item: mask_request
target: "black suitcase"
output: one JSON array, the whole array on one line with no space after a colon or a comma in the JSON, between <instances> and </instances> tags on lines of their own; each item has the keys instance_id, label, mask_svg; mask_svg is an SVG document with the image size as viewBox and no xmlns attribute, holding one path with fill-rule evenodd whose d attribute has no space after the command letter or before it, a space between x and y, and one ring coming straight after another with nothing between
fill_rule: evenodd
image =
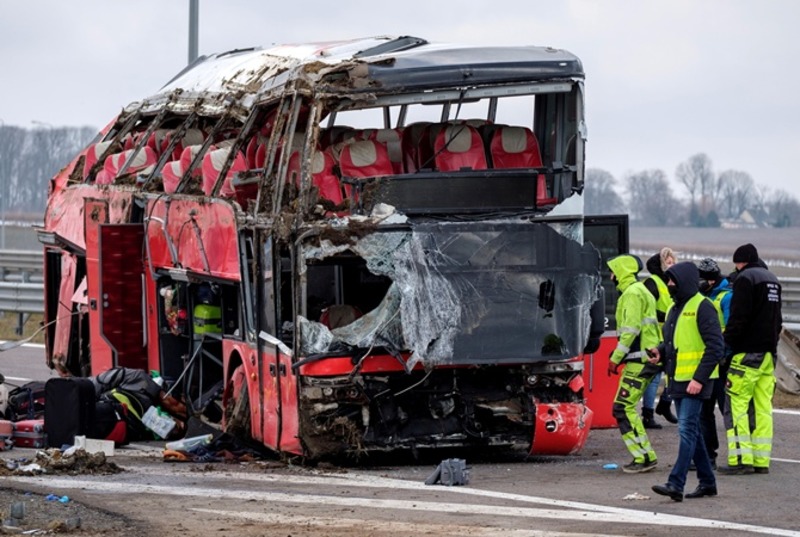
<instances>
[{"instance_id":1,"label":"black suitcase","mask_svg":"<svg viewBox=\"0 0 800 537\"><path fill-rule=\"evenodd\" d=\"M48 380L45 385L45 401L50 404L45 404L44 423L48 446L60 448L64 445L73 445L75 436L88 434L94 421L96 398L94 384L89 378L53 378Z\"/></svg>"}]
</instances>

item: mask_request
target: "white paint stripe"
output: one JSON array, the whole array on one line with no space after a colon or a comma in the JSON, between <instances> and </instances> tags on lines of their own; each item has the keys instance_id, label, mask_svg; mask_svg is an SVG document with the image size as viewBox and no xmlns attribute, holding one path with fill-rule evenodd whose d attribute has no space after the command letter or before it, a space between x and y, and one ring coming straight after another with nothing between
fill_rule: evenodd
<instances>
[{"instance_id":1,"label":"white paint stripe","mask_svg":"<svg viewBox=\"0 0 800 537\"><path fill-rule=\"evenodd\" d=\"M782 409L773 409L773 413L778 414L793 415L800 416L800 410Z\"/></svg>"},{"instance_id":2,"label":"white paint stripe","mask_svg":"<svg viewBox=\"0 0 800 537\"><path fill-rule=\"evenodd\" d=\"M783 462L790 463L795 463L800 464L800 460L788 459L779 458L771 457L770 460L773 461Z\"/></svg>"},{"instance_id":3,"label":"white paint stripe","mask_svg":"<svg viewBox=\"0 0 800 537\"><path fill-rule=\"evenodd\" d=\"M19 346L22 347L26 347L31 348L44 349L45 345L43 344L31 343L26 343ZM8 343L9 342L13 343L15 341L11 340L0 340L0 344Z\"/></svg>"},{"instance_id":4,"label":"white paint stripe","mask_svg":"<svg viewBox=\"0 0 800 537\"><path fill-rule=\"evenodd\" d=\"M4 380L9 381L13 383L25 383L30 382L33 380L32 379L16 377L10 377L6 376Z\"/></svg>"},{"instance_id":5,"label":"white paint stripe","mask_svg":"<svg viewBox=\"0 0 800 537\"><path fill-rule=\"evenodd\" d=\"M190 511L209 514L219 517L241 518L272 525L285 524L321 527L328 531L332 529L358 529L359 535L366 535L372 532L383 532L404 535L448 535L478 537L497 537L501 532L504 537L591 537L597 534L571 533L558 531L526 530L515 529L496 526L474 526L447 524L410 523L391 521L381 521L346 518L312 517L299 516L275 513L260 513L241 511L237 512L190 507Z\"/></svg>"},{"instance_id":6,"label":"white paint stripe","mask_svg":"<svg viewBox=\"0 0 800 537\"><path fill-rule=\"evenodd\" d=\"M207 499L234 499L301 504L321 504L348 507L367 507L375 509L397 509L413 511L435 511L440 512L564 520L641 524L749 531L777 536L800 537L800 532L782 529L681 516L584 504L593 507L593 511L582 511L510 507L492 505L470 504L367 498L268 492L245 490L222 490L218 488L200 488L180 486L147 485L127 482L123 483L112 483L81 479L67 479L48 476L35 478L9 477L5 479L27 483L34 483L51 488L79 488L91 491L125 494L159 494L183 497L191 496ZM226 480L230 481L230 475L226 475Z\"/></svg>"}]
</instances>

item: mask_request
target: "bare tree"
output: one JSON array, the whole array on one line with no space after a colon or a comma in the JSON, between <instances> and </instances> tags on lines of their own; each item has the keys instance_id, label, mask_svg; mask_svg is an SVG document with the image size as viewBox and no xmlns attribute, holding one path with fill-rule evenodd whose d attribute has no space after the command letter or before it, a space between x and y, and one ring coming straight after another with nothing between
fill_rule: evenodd
<instances>
[{"instance_id":1,"label":"bare tree","mask_svg":"<svg viewBox=\"0 0 800 537\"><path fill-rule=\"evenodd\" d=\"M783 190L777 190L770 195L767 201L767 208L769 212L771 223L777 227L787 227L800 224L800 203L794 196Z\"/></svg>"},{"instance_id":2,"label":"bare tree","mask_svg":"<svg viewBox=\"0 0 800 537\"><path fill-rule=\"evenodd\" d=\"M601 169L587 169L584 192L585 214L617 214L625 212L625 203L615 189L617 182L611 173Z\"/></svg>"},{"instance_id":3,"label":"bare tree","mask_svg":"<svg viewBox=\"0 0 800 537\"><path fill-rule=\"evenodd\" d=\"M679 201L675 198L665 173L661 170L647 170L628 175L625 180L628 196L628 205L631 216L645 225L662 226L681 222L684 218L684 211Z\"/></svg>"},{"instance_id":4,"label":"bare tree","mask_svg":"<svg viewBox=\"0 0 800 537\"><path fill-rule=\"evenodd\" d=\"M705 153L699 153L692 156L685 162L679 164L676 170L676 177L686 188L690 196L690 202L693 210L702 217L714 210L718 194L716 180L711 160Z\"/></svg>"},{"instance_id":5,"label":"bare tree","mask_svg":"<svg viewBox=\"0 0 800 537\"><path fill-rule=\"evenodd\" d=\"M744 210L748 208L749 200L755 189L754 183L752 177L745 172L736 170L726 170L720 174L718 181L720 194L719 199L719 206L726 218L738 218Z\"/></svg>"}]
</instances>

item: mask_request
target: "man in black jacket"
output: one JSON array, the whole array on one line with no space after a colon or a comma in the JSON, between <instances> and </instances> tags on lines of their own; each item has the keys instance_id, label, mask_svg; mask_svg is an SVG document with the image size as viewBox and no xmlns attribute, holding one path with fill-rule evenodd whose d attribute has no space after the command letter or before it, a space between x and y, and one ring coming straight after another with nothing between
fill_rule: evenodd
<instances>
[{"instance_id":1,"label":"man in black jacket","mask_svg":"<svg viewBox=\"0 0 800 537\"><path fill-rule=\"evenodd\" d=\"M666 484L652 486L653 492L668 496L675 501L683 501L683 491L691 461L695 464L699 481L698 487L692 492L685 494L687 498L717 495L716 480L700 429L700 418L703 402L711 397L720 362L724 359L724 344L718 314L710 300L699 293L699 271L692 262L681 262L666 270L668 290L676 303L668 312L663 329L664 340L656 349L651 349L652 354L666 359L667 387L677 409L680 440L678 456Z\"/></svg>"},{"instance_id":2,"label":"man in black jacket","mask_svg":"<svg viewBox=\"0 0 800 537\"><path fill-rule=\"evenodd\" d=\"M730 314L724 337L732 356L727 376L725 420L728 442L728 468L720 468L720 473L735 475L758 473L767 474L769 470L773 434L772 401L776 381L774 375L775 360L782 323L781 300L781 286L777 279L759 260L757 249L751 243L738 247L732 257L738 273L734 281L730 309ZM752 421L748 411L751 402L754 409Z\"/></svg>"}]
</instances>

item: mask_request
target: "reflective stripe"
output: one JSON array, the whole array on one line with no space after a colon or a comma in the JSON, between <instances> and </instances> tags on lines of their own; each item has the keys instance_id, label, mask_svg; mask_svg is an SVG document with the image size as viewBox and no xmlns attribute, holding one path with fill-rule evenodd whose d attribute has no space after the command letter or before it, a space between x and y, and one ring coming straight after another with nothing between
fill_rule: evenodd
<instances>
[{"instance_id":1,"label":"reflective stripe","mask_svg":"<svg viewBox=\"0 0 800 537\"><path fill-rule=\"evenodd\" d=\"M752 455L752 451L748 448L741 448L739 449L732 449L734 450L729 449L729 456L734 455L732 456L747 455Z\"/></svg>"},{"instance_id":2,"label":"reflective stripe","mask_svg":"<svg viewBox=\"0 0 800 537\"><path fill-rule=\"evenodd\" d=\"M616 351L619 351L623 353L623 354L627 354L628 353L630 349L626 346L620 343L618 343L616 349Z\"/></svg>"},{"instance_id":3,"label":"reflective stripe","mask_svg":"<svg viewBox=\"0 0 800 537\"><path fill-rule=\"evenodd\" d=\"M620 333L630 333L636 335L640 334L640 329L635 327L622 327L619 329Z\"/></svg>"},{"instance_id":4,"label":"reflective stripe","mask_svg":"<svg viewBox=\"0 0 800 537\"><path fill-rule=\"evenodd\" d=\"M641 362L641 358L645 355L645 353L641 351L631 353L627 354L623 360L625 362L632 361L636 361Z\"/></svg>"},{"instance_id":5,"label":"reflective stripe","mask_svg":"<svg viewBox=\"0 0 800 537\"><path fill-rule=\"evenodd\" d=\"M751 437L751 443L755 444L766 445L772 445L772 438Z\"/></svg>"},{"instance_id":6,"label":"reflective stripe","mask_svg":"<svg viewBox=\"0 0 800 537\"><path fill-rule=\"evenodd\" d=\"M771 451L753 450L753 455L757 457L770 457L771 453Z\"/></svg>"},{"instance_id":7,"label":"reflective stripe","mask_svg":"<svg viewBox=\"0 0 800 537\"><path fill-rule=\"evenodd\" d=\"M732 436L728 437L728 440L733 442L746 443L751 443L751 439L750 435L739 435L737 436Z\"/></svg>"},{"instance_id":8,"label":"reflective stripe","mask_svg":"<svg viewBox=\"0 0 800 537\"><path fill-rule=\"evenodd\" d=\"M656 325L658 324L658 320L655 318L647 317L642 320L643 324Z\"/></svg>"}]
</instances>

